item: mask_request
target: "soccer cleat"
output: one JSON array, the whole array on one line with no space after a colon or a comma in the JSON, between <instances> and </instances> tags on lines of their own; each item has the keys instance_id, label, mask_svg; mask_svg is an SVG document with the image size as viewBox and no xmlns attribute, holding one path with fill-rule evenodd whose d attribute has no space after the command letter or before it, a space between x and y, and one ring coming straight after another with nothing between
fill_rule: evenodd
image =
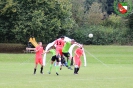
<instances>
[{"instance_id":1,"label":"soccer cleat","mask_svg":"<svg viewBox=\"0 0 133 88\"><path fill-rule=\"evenodd\" d=\"M65 64L66 67L69 67L67 66L69 65Z\"/></svg>"},{"instance_id":2,"label":"soccer cleat","mask_svg":"<svg viewBox=\"0 0 133 88\"><path fill-rule=\"evenodd\" d=\"M62 70L62 68L59 69Z\"/></svg>"},{"instance_id":3,"label":"soccer cleat","mask_svg":"<svg viewBox=\"0 0 133 88\"><path fill-rule=\"evenodd\" d=\"M78 73L74 73L74 75L78 75Z\"/></svg>"},{"instance_id":4,"label":"soccer cleat","mask_svg":"<svg viewBox=\"0 0 133 88\"><path fill-rule=\"evenodd\" d=\"M41 72L39 73L43 74L45 73Z\"/></svg>"},{"instance_id":5,"label":"soccer cleat","mask_svg":"<svg viewBox=\"0 0 133 88\"><path fill-rule=\"evenodd\" d=\"M68 67L68 69L73 70L71 67Z\"/></svg>"},{"instance_id":6,"label":"soccer cleat","mask_svg":"<svg viewBox=\"0 0 133 88\"><path fill-rule=\"evenodd\" d=\"M35 74L36 74L36 72L32 73Z\"/></svg>"},{"instance_id":7,"label":"soccer cleat","mask_svg":"<svg viewBox=\"0 0 133 88\"><path fill-rule=\"evenodd\" d=\"M59 75L56 71L56 75L58 76Z\"/></svg>"},{"instance_id":8,"label":"soccer cleat","mask_svg":"<svg viewBox=\"0 0 133 88\"><path fill-rule=\"evenodd\" d=\"M51 74L51 72L48 72L48 74Z\"/></svg>"}]
</instances>

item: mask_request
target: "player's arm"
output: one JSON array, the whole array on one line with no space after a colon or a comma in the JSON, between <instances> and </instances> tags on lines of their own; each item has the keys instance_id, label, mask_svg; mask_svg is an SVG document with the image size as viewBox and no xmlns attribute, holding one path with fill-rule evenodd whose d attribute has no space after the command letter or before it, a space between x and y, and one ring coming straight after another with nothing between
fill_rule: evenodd
<instances>
[{"instance_id":1,"label":"player's arm","mask_svg":"<svg viewBox=\"0 0 133 88\"><path fill-rule=\"evenodd\" d=\"M76 44L80 46L82 45L82 44L75 42L73 43Z\"/></svg>"},{"instance_id":2,"label":"player's arm","mask_svg":"<svg viewBox=\"0 0 133 88\"><path fill-rule=\"evenodd\" d=\"M38 52L39 51L41 47L38 49L39 48L35 48L35 52Z\"/></svg>"},{"instance_id":3,"label":"player's arm","mask_svg":"<svg viewBox=\"0 0 133 88\"><path fill-rule=\"evenodd\" d=\"M49 49L48 51L44 51L43 54L51 52L50 51Z\"/></svg>"},{"instance_id":4,"label":"player's arm","mask_svg":"<svg viewBox=\"0 0 133 88\"><path fill-rule=\"evenodd\" d=\"M75 55L79 57L78 52L77 54L77 50L76 48Z\"/></svg>"},{"instance_id":5,"label":"player's arm","mask_svg":"<svg viewBox=\"0 0 133 88\"><path fill-rule=\"evenodd\" d=\"M55 46L57 42L57 40L55 40L52 46Z\"/></svg>"}]
</instances>

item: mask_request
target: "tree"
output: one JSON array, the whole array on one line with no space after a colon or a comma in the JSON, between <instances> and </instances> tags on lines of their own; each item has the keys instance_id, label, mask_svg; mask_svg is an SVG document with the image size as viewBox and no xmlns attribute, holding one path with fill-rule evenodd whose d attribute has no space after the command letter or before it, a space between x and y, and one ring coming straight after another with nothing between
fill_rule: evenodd
<instances>
[{"instance_id":1,"label":"tree","mask_svg":"<svg viewBox=\"0 0 133 88\"><path fill-rule=\"evenodd\" d=\"M12 29L14 24L13 25L13 20L16 20L14 18L16 10L14 8L16 5L17 4L12 1L14 0L0 0L0 36L3 36L1 37L0 37L0 41L3 42L15 42L13 40L15 36L14 35L12 31L10 30Z\"/></svg>"},{"instance_id":2,"label":"tree","mask_svg":"<svg viewBox=\"0 0 133 88\"><path fill-rule=\"evenodd\" d=\"M74 19L79 26L82 26L85 22L85 16L84 18L85 14L85 10L84 5L85 0L73 0L71 1L72 3L72 15Z\"/></svg>"},{"instance_id":3,"label":"tree","mask_svg":"<svg viewBox=\"0 0 133 88\"><path fill-rule=\"evenodd\" d=\"M84 4L85 12L88 12L93 2L97 1L95 0L85 0Z\"/></svg>"},{"instance_id":4,"label":"tree","mask_svg":"<svg viewBox=\"0 0 133 88\"><path fill-rule=\"evenodd\" d=\"M9 30L10 28L11 33L13 33L14 40L17 42L22 43L26 43L28 40L30 36L35 36L38 41L42 41L45 43L47 43L54 40L56 37L60 36L60 32L64 34L68 31L64 31L73 27L74 22L71 16L72 15L71 10L71 4L69 0L68 1L58 0L59 1L55 0L14 0L14 2L12 0L9 1L12 1L11 3L15 3L15 5L9 8L13 8L10 10L4 10L2 15L1 19L4 20L3 18L8 16L8 20L5 20L5 23L9 24L1 27L0 28L2 30ZM6 36L9 36L5 34L3 34ZM8 31L4 32L7 33L7 32ZM11 37L10 34L9 37ZM9 40L8 37L7 40Z\"/></svg>"},{"instance_id":5,"label":"tree","mask_svg":"<svg viewBox=\"0 0 133 88\"><path fill-rule=\"evenodd\" d=\"M102 21L102 10L101 6L102 4L101 3L93 2L93 4L92 4L90 9L89 12L88 19L87 19L89 24L92 25L96 25L101 23Z\"/></svg>"}]
</instances>

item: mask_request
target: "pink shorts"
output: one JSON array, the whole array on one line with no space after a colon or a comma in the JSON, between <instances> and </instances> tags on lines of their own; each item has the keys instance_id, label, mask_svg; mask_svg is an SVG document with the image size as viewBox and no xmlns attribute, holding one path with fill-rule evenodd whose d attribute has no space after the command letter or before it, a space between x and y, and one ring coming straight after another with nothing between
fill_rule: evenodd
<instances>
[{"instance_id":1,"label":"pink shorts","mask_svg":"<svg viewBox=\"0 0 133 88\"><path fill-rule=\"evenodd\" d=\"M80 58L79 58L76 56L74 56L75 61L75 65L78 65L80 67L81 66L81 62Z\"/></svg>"},{"instance_id":2,"label":"pink shorts","mask_svg":"<svg viewBox=\"0 0 133 88\"><path fill-rule=\"evenodd\" d=\"M57 48L56 50L56 54L62 55L62 48Z\"/></svg>"},{"instance_id":3,"label":"pink shorts","mask_svg":"<svg viewBox=\"0 0 133 88\"><path fill-rule=\"evenodd\" d=\"M35 60L35 64L36 64L40 63L38 64L43 65L43 59L41 58L36 58Z\"/></svg>"}]
</instances>

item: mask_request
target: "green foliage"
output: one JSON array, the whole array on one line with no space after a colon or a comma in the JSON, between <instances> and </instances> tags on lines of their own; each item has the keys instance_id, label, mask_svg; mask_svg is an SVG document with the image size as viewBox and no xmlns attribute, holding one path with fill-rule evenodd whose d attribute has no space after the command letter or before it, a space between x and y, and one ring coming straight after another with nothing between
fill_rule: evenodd
<instances>
[{"instance_id":1,"label":"green foliage","mask_svg":"<svg viewBox=\"0 0 133 88\"><path fill-rule=\"evenodd\" d=\"M1 18L0 19L1 19L0 23L4 23L0 26L1 33L0 34L1 35L8 37L8 36L7 34L2 34L2 32L9 33L13 34L9 36L15 38L10 40L12 41L23 43L26 43L28 40L30 36L32 36L36 37L37 41L41 41L45 43L47 43L53 40L57 37L61 35L66 33L65 29L66 30L72 28L74 23L73 19L71 17L72 13L71 12L71 5L70 1L64 1L58 0L60 1L54 0L17 0L13 2L14 1L10 0L10 4L8 5L7 1L5 2L1 2L3 5L4 6L5 3L7 3L7 6L3 7L1 10L2 12L2 14L0 14ZM9 38L4 38L8 40L7 42L11 42L9 40ZM1 40L5 42L7 41L3 40ZM2 22L4 21L5 23ZM62 34L59 33L61 32ZM6 21L5 19L6 17ZM5 8L6 7L6 10Z\"/></svg>"},{"instance_id":2,"label":"green foliage","mask_svg":"<svg viewBox=\"0 0 133 88\"><path fill-rule=\"evenodd\" d=\"M85 11L86 12L88 12L90 8L92 3L97 0L85 0L84 4L85 6L84 5Z\"/></svg>"},{"instance_id":3,"label":"green foliage","mask_svg":"<svg viewBox=\"0 0 133 88\"><path fill-rule=\"evenodd\" d=\"M10 30L12 29L14 25L13 20L16 20L14 19L16 10L15 9L16 3L13 2L13 0L1 0L0 3L0 36L3 36L1 37L0 37L0 41L3 42L14 42L13 38L14 40L14 35L12 31Z\"/></svg>"},{"instance_id":4,"label":"green foliage","mask_svg":"<svg viewBox=\"0 0 133 88\"><path fill-rule=\"evenodd\" d=\"M126 20L125 22L126 19L121 17L117 15L112 13L113 14L109 15L109 17L104 20L102 24L104 26L106 26L116 28L122 28L126 26Z\"/></svg>"},{"instance_id":5,"label":"green foliage","mask_svg":"<svg viewBox=\"0 0 133 88\"><path fill-rule=\"evenodd\" d=\"M55 38L59 36L58 34L61 30L69 28L73 27L72 26L72 21L70 17L71 15L70 9L65 8L65 5L62 4L62 2L53 1L49 0L39 0L41 1L32 0L32 4L30 0L28 2L24 0L23 0L21 2L20 0L21 8L19 8L23 10L20 10L18 19L19 19L17 23L16 27L14 31L15 32L17 28L19 28L18 30L24 34L22 37L22 38L26 35L32 35L36 37L38 41L42 41L46 43L50 42L51 41ZM16 38L18 37L17 35ZM18 40L20 40L19 38Z\"/></svg>"},{"instance_id":6,"label":"green foliage","mask_svg":"<svg viewBox=\"0 0 133 88\"><path fill-rule=\"evenodd\" d=\"M90 8L87 20L89 25L96 25L101 23L102 22L101 18L102 20L102 10L101 6L102 4L95 2L93 2Z\"/></svg>"},{"instance_id":7,"label":"green foliage","mask_svg":"<svg viewBox=\"0 0 133 88\"><path fill-rule=\"evenodd\" d=\"M78 25L80 26L87 25L95 25L100 24L103 20L102 21L103 17L103 16L105 12L103 12L102 4L100 1L99 3L95 1L97 0L72 0L72 5L73 3L72 9L73 17Z\"/></svg>"},{"instance_id":8,"label":"green foliage","mask_svg":"<svg viewBox=\"0 0 133 88\"><path fill-rule=\"evenodd\" d=\"M85 11L84 4L85 0L73 0L71 1L72 3L72 15L74 19L78 25L79 26L83 25L86 21L85 13L86 15L87 13L86 14Z\"/></svg>"},{"instance_id":9,"label":"green foliage","mask_svg":"<svg viewBox=\"0 0 133 88\"><path fill-rule=\"evenodd\" d=\"M118 44L132 44L133 37L132 34L133 33L132 28L132 20L133 16L132 14L127 18L123 18L115 14L112 14L113 10L112 5L114 0L0 0L0 37L0 42L23 43L27 43L30 36L34 36L35 37L37 41L41 41L46 44L52 41L58 37L62 35L65 35L74 38L82 43L87 44ZM89 33L94 33L94 38L91 39L87 37Z\"/></svg>"},{"instance_id":10,"label":"green foliage","mask_svg":"<svg viewBox=\"0 0 133 88\"><path fill-rule=\"evenodd\" d=\"M131 29L133 29L133 11L132 13L128 18L128 24Z\"/></svg>"},{"instance_id":11,"label":"green foliage","mask_svg":"<svg viewBox=\"0 0 133 88\"><path fill-rule=\"evenodd\" d=\"M124 45L127 44L132 44L132 41L128 38L132 35L128 35L126 31L129 29L121 28L115 28L111 27L99 26L94 25L90 26L85 26L76 30L72 31L74 32L70 34L72 35L68 35L71 37L75 39L77 40L75 41L85 44L89 45L87 44L101 45L116 44ZM94 37L92 38L90 38L88 37L89 33L92 33Z\"/></svg>"}]
</instances>

